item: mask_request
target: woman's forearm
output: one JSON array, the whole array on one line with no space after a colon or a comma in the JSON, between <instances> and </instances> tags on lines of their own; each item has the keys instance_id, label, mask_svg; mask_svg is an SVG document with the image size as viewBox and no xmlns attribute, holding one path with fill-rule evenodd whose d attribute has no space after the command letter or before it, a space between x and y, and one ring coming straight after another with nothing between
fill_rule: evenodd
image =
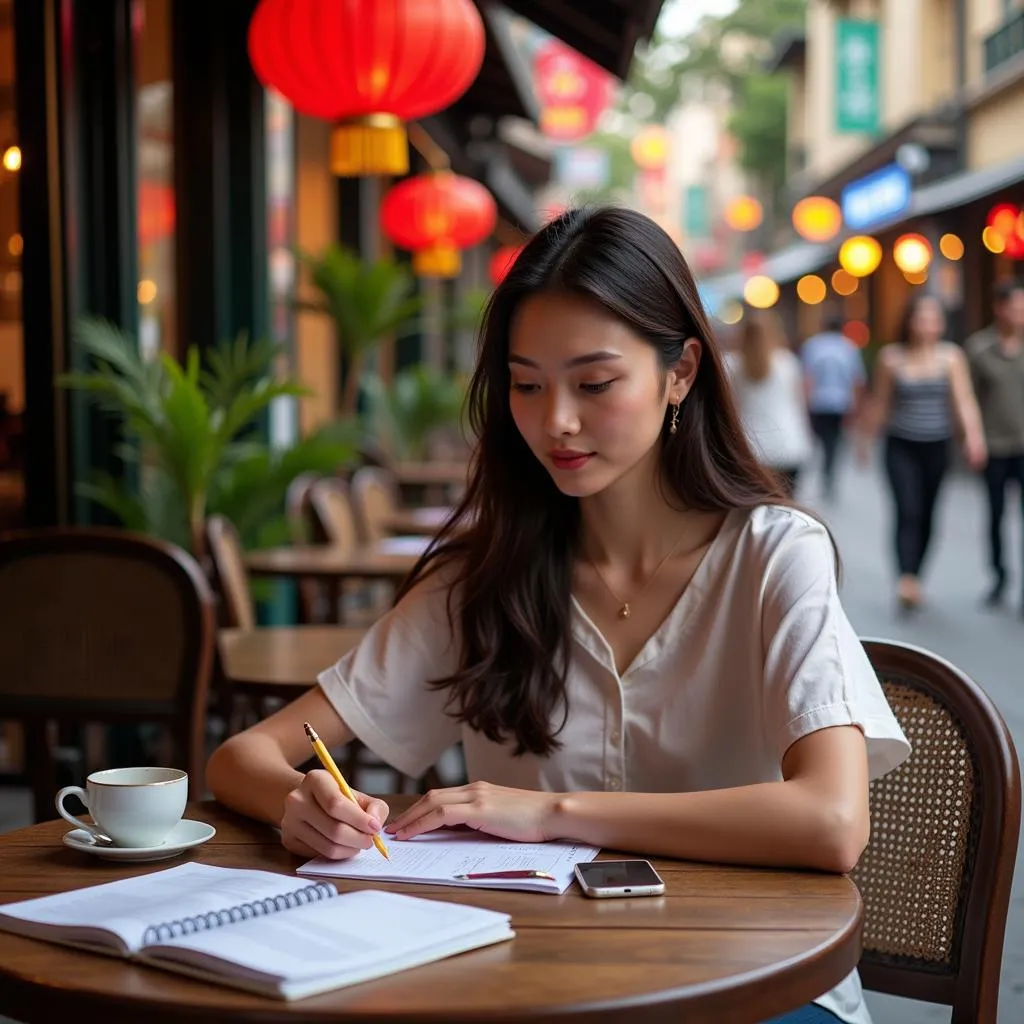
<instances>
[{"instance_id":1,"label":"woman's forearm","mask_svg":"<svg viewBox=\"0 0 1024 1024\"><path fill-rule=\"evenodd\" d=\"M661 794L585 792L564 794L554 801L551 835L612 849L702 861L811 868L839 872L851 871L868 840L869 824L866 815L829 804L818 791L795 782L772 782L736 788L689 793Z\"/></svg>"},{"instance_id":2,"label":"woman's forearm","mask_svg":"<svg viewBox=\"0 0 1024 1024\"><path fill-rule=\"evenodd\" d=\"M243 733L229 739L213 753L207 765L206 782L218 801L228 807L241 813L277 826L282 818L285 798L303 779L303 773L290 766L283 756L279 746L272 738L255 733Z\"/></svg>"}]
</instances>

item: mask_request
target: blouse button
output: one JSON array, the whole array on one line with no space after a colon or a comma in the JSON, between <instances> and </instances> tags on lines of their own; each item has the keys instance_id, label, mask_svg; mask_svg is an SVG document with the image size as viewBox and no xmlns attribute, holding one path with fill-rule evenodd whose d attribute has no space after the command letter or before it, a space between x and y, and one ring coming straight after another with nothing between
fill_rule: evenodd
<instances>
[{"instance_id":1,"label":"blouse button","mask_svg":"<svg viewBox=\"0 0 1024 1024\"><path fill-rule=\"evenodd\" d=\"M612 775L608 779L608 788L611 790L617 790L621 789L621 779L617 776Z\"/></svg>"},{"instance_id":2,"label":"blouse button","mask_svg":"<svg viewBox=\"0 0 1024 1024\"><path fill-rule=\"evenodd\" d=\"M610 741L612 744L617 746L621 740L621 732L617 729L612 731L610 737Z\"/></svg>"}]
</instances>

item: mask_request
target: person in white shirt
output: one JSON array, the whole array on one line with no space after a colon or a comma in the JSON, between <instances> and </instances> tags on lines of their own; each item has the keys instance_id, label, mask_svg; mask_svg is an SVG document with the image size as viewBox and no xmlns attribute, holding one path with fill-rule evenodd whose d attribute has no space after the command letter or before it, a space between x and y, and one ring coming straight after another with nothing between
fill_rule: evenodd
<instances>
[{"instance_id":1,"label":"person in white shirt","mask_svg":"<svg viewBox=\"0 0 1024 1024\"><path fill-rule=\"evenodd\" d=\"M563 213L531 239L490 301L468 402L477 444L465 497L409 578L393 609L373 626L358 647L320 674L318 686L266 720L227 740L210 758L206 779L220 802L280 828L284 846L301 856L351 857L381 828L400 841L444 825L464 825L514 841L569 839L644 855L846 872L856 864L869 836L868 781L900 764L910 750L838 598L833 544L821 522L796 508L748 447L720 354L685 259L663 229L636 211L613 208ZM310 756L302 722L311 721L329 748L356 738L407 775L420 776L448 746L462 741L470 783L433 790L391 821L385 800L357 793L358 805L344 799L326 772L297 770ZM816 1020L865 1024L869 1019L855 972L805 1010Z\"/></svg>"},{"instance_id":2,"label":"person in white shirt","mask_svg":"<svg viewBox=\"0 0 1024 1024\"><path fill-rule=\"evenodd\" d=\"M785 346L778 318L772 311L748 310L743 318L739 351L729 353L727 360L741 418L749 440L762 462L778 475L787 494L794 495L801 469L811 456L813 443L806 404L802 371L797 357Z\"/></svg>"}]
</instances>

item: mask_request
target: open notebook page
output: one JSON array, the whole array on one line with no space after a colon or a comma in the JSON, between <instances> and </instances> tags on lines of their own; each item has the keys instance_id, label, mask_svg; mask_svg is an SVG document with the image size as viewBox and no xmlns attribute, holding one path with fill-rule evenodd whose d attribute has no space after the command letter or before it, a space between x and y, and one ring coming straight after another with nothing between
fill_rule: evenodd
<instances>
[{"instance_id":1,"label":"open notebook page","mask_svg":"<svg viewBox=\"0 0 1024 1024\"><path fill-rule=\"evenodd\" d=\"M316 877L365 879L385 881L415 882L524 890L559 894L567 890L574 880L573 867L575 863L594 860L599 848L573 842L517 843L488 836L475 831L437 830L405 841L387 838L390 861L386 860L374 849L363 850L349 860L340 861L318 858L301 865L298 874ZM529 869L544 871L554 875L554 881L540 879L512 880L507 879L459 880L455 875Z\"/></svg>"},{"instance_id":2,"label":"open notebook page","mask_svg":"<svg viewBox=\"0 0 1024 1024\"><path fill-rule=\"evenodd\" d=\"M253 919L147 946L143 956L154 965L187 964L227 978L265 979L276 987L328 978L333 988L385 972L381 968L398 969L410 960L423 963L423 954L454 947L469 948L513 937L507 915L479 908L378 891L364 890Z\"/></svg>"},{"instance_id":3,"label":"open notebook page","mask_svg":"<svg viewBox=\"0 0 1024 1024\"><path fill-rule=\"evenodd\" d=\"M144 933L148 927L226 908L301 888L292 877L265 871L224 868L197 863L189 863L140 876L0 907L0 915L28 923L22 932L52 939L89 943L110 947L103 934L108 931L117 940L113 946L123 952L135 952L142 946ZM31 924L50 926L32 930Z\"/></svg>"}]
</instances>

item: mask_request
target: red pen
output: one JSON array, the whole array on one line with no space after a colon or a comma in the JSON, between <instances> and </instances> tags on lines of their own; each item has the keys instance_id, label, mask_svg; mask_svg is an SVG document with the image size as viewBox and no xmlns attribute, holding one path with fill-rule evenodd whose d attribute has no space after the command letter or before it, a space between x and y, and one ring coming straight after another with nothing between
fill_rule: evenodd
<instances>
[{"instance_id":1,"label":"red pen","mask_svg":"<svg viewBox=\"0 0 1024 1024\"><path fill-rule=\"evenodd\" d=\"M512 870L495 872L479 873L455 874L454 878L459 880L514 879L545 879L554 881L555 877L550 872L529 869L525 870Z\"/></svg>"}]
</instances>

